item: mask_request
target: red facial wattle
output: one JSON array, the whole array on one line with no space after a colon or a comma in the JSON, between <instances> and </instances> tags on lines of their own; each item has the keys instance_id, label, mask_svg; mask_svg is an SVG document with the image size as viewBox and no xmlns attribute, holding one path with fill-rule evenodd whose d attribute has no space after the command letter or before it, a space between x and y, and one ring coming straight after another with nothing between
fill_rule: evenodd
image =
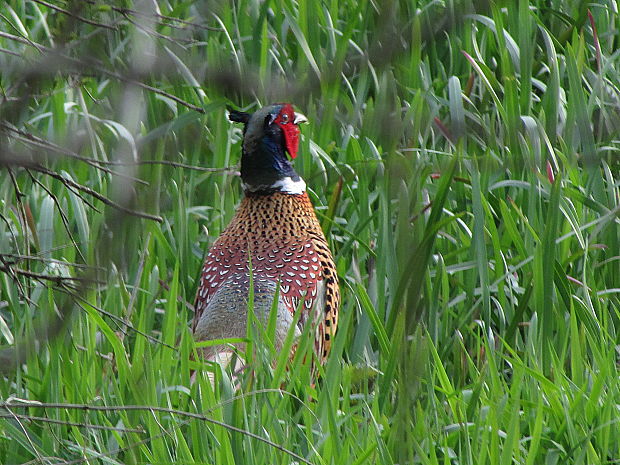
<instances>
[{"instance_id":1,"label":"red facial wattle","mask_svg":"<svg viewBox=\"0 0 620 465\"><path fill-rule=\"evenodd\" d=\"M285 104L274 121L280 127L283 132L286 150L292 159L296 158L299 145L299 137L300 131L298 126L295 122L295 113L291 104Z\"/></svg>"}]
</instances>

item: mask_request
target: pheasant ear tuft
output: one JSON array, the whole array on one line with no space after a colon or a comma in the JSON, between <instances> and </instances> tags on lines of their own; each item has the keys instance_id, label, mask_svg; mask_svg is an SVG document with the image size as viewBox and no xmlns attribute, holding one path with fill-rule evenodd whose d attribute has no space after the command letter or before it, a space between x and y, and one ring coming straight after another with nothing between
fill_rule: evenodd
<instances>
[{"instance_id":1,"label":"pheasant ear tuft","mask_svg":"<svg viewBox=\"0 0 620 465\"><path fill-rule=\"evenodd\" d=\"M228 113L228 119L232 122L247 124L251 116L251 114L244 112L237 111L229 107L227 107Z\"/></svg>"}]
</instances>

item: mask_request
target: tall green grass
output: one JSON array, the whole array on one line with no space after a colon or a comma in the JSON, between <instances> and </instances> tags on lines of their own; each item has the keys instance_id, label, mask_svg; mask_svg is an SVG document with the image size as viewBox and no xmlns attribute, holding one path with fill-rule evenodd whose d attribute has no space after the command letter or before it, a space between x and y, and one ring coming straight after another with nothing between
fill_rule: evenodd
<instances>
[{"instance_id":1,"label":"tall green grass","mask_svg":"<svg viewBox=\"0 0 620 465\"><path fill-rule=\"evenodd\" d=\"M620 461L620 137L620 41L615 1L415 2L325 1L159 2L158 17L142 3L125 2L122 10L103 3L53 1L73 17L36 1L10 0L0 6L0 120L0 251L3 255L0 304L0 463L120 463L507 464L612 464ZM331 354L316 384L311 378L311 334L305 334L293 361L255 346L252 366L239 374L198 363L188 324L202 255L231 219L242 192L237 175L241 130L226 122L225 105L250 108L275 101L292 101L308 118L295 167L304 178L335 255L343 295L339 328ZM130 216L81 191L67 188L68 179L121 204L131 194L127 208L161 217L161 222ZM37 339L24 362L11 368L10 348ZM59 314L71 319L48 341L41 332ZM115 173L100 170L70 154L91 158ZM88 287L59 278L96 277ZM59 177L28 168L33 159ZM106 164L135 158L164 163ZM195 384L190 382L190 369L198 369ZM213 388L206 373L215 371Z\"/></svg>"}]
</instances>

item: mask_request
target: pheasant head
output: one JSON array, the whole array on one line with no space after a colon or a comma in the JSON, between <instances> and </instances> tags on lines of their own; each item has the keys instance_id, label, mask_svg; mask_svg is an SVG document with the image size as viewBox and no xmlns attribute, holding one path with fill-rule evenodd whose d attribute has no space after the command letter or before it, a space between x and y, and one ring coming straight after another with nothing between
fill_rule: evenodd
<instances>
[{"instance_id":1,"label":"pheasant head","mask_svg":"<svg viewBox=\"0 0 620 465\"><path fill-rule=\"evenodd\" d=\"M244 191L252 193L266 193L281 192L293 194L300 194L305 192L306 186L304 181L295 171L289 158L293 159L297 156L300 133L299 124L307 121L306 116L295 112L291 104L285 103L280 103L264 107L252 114L233 110L229 110L229 120L244 124L244 134L241 165L241 175Z\"/></svg>"}]
</instances>

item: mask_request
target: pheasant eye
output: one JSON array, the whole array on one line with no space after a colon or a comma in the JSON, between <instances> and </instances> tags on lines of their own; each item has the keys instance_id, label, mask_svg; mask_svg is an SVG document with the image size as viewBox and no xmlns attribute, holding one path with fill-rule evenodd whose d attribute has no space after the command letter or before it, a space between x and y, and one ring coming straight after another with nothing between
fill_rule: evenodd
<instances>
[{"instance_id":1,"label":"pheasant eye","mask_svg":"<svg viewBox=\"0 0 620 465\"><path fill-rule=\"evenodd\" d=\"M288 123L289 119L289 118L288 114L284 113L286 114L283 114L281 119L281 123L284 124Z\"/></svg>"}]
</instances>

